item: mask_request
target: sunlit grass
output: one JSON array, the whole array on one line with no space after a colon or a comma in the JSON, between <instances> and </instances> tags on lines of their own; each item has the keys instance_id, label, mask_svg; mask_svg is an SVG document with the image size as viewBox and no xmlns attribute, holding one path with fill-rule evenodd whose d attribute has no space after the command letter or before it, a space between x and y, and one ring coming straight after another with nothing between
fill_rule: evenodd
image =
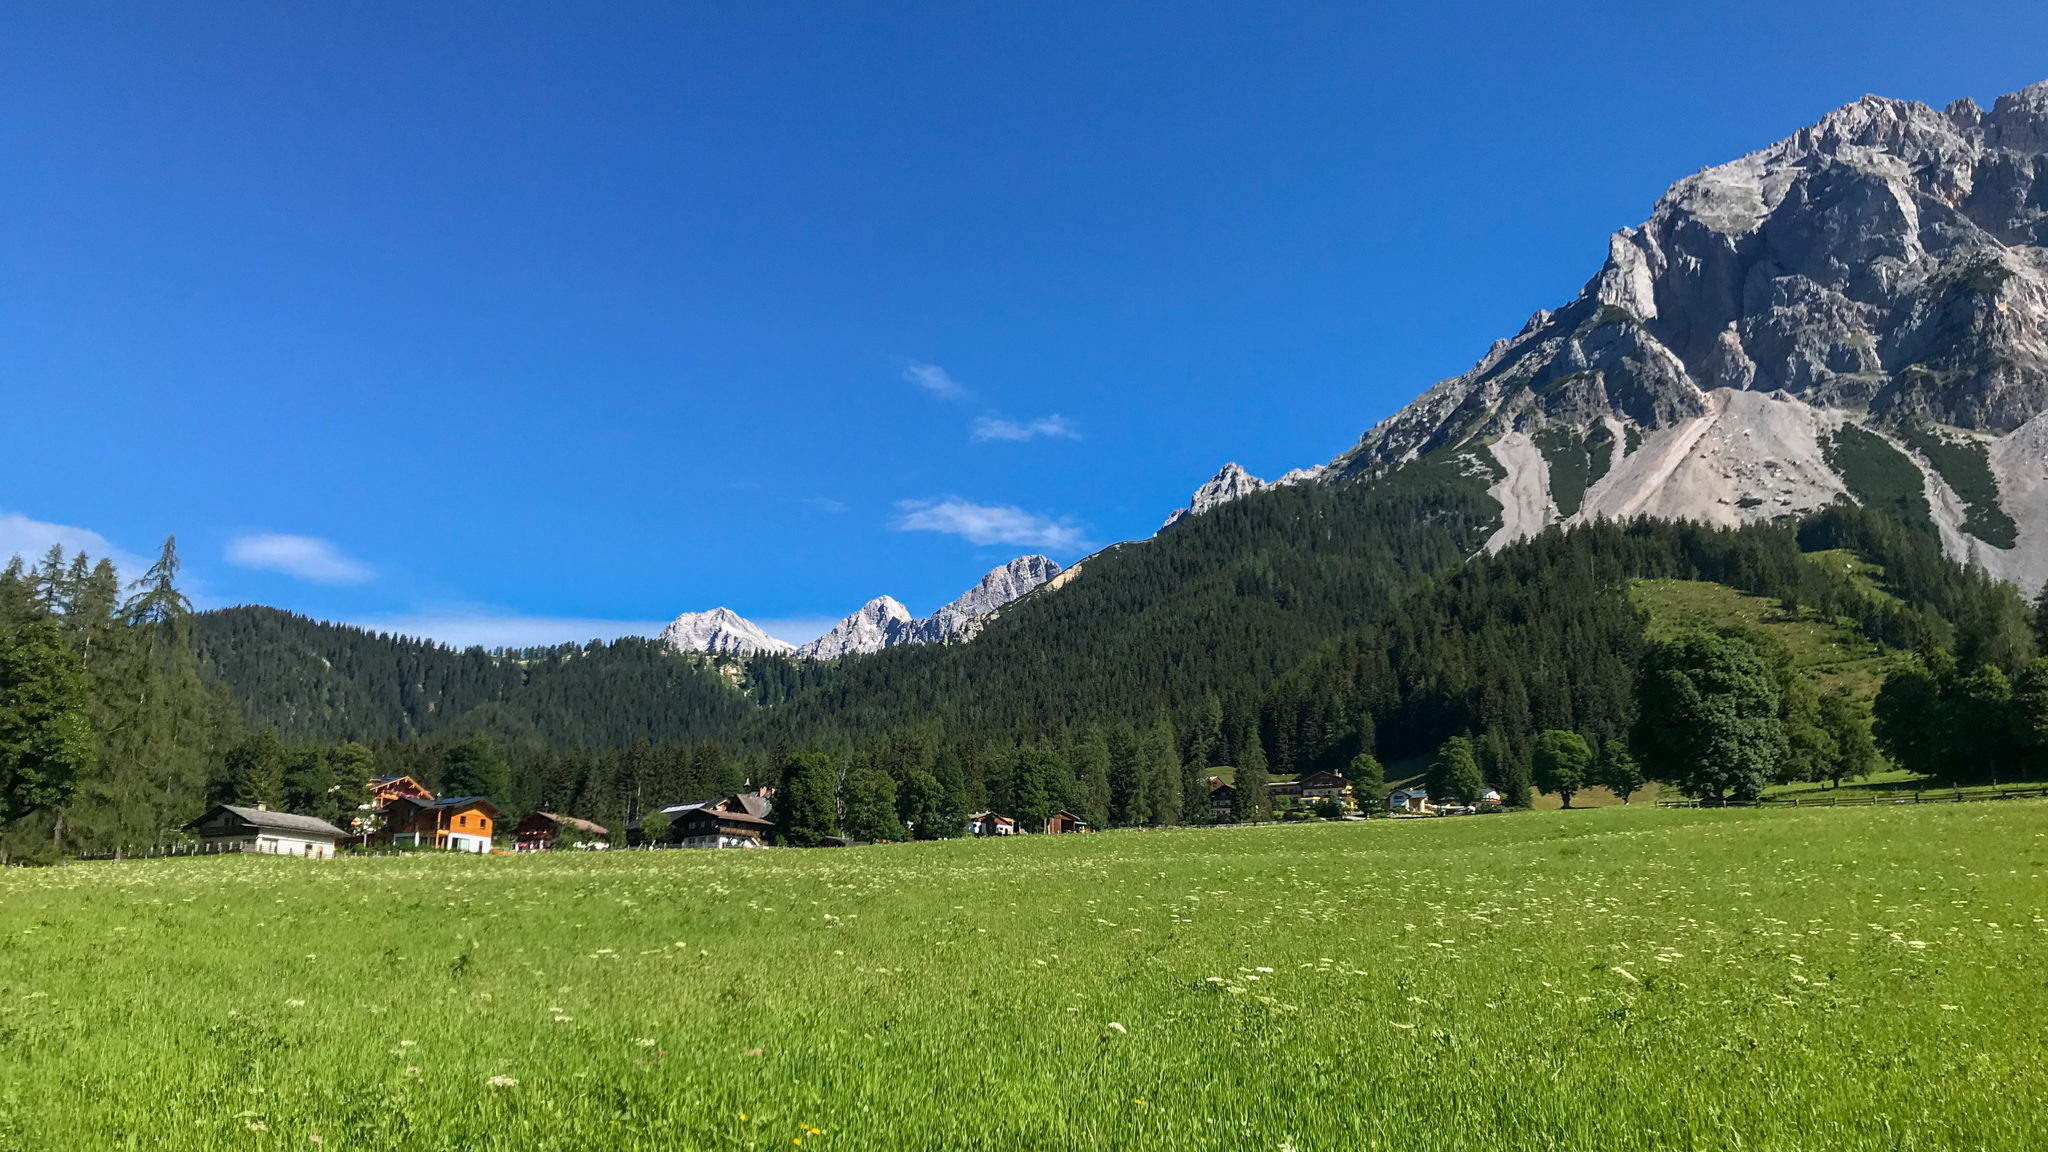
<instances>
[{"instance_id":1,"label":"sunlit grass","mask_svg":"<svg viewBox=\"0 0 2048 1152\"><path fill-rule=\"evenodd\" d=\"M1450 820L1127 833L800 852L563 853L519 859L437 856L320 862L249 857L97 864L0 874L0 1148L806 1148L2035 1148L2048 1106L2048 804L2013 802L1904 809L1661 811L1646 807Z\"/></svg>"}]
</instances>

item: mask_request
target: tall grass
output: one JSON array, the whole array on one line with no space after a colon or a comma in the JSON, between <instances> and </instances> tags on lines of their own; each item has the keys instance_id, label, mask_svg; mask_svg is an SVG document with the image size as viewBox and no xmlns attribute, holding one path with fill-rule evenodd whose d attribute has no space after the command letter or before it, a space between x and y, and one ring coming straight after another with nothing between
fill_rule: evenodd
<instances>
[{"instance_id":1,"label":"tall grass","mask_svg":"<svg viewBox=\"0 0 2048 1152\"><path fill-rule=\"evenodd\" d=\"M94 864L0 874L0 1149L1163 1148L1274 1149L1897 1149L2038 1147L2048 1113L2048 805L2018 802L1936 808L1681 812L1636 808L1442 821L1125 833L827 851L558 854L519 859L436 856L322 862L252 857Z\"/></svg>"}]
</instances>

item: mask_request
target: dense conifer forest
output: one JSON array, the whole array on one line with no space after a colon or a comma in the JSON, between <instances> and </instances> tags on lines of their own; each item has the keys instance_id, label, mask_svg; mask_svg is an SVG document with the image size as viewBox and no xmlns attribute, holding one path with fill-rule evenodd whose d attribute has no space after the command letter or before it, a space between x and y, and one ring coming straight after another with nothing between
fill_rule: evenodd
<instances>
[{"instance_id":1,"label":"dense conifer forest","mask_svg":"<svg viewBox=\"0 0 2048 1152\"><path fill-rule=\"evenodd\" d=\"M5 773L5 847L15 859L161 843L211 801L266 803L346 822L371 774L409 773L433 789L487 792L512 814L538 807L589 817L621 831L662 806L767 785L830 797L828 812L792 837L952 835L970 811L990 807L1031 821L1063 807L1100 826L1208 821L1211 775L1235 776L1244 819L1263 815L1259 780L1336 769L1370 793L1390 762L1418 766L1438 792L1498 788L1509 806L1603 782L1624 796L1648 777L1698 795L1746 799L1771 781L1842 780L1893 762L1940 779L2023 778L2048 763L2048 676L2035 609L2009 587L1944 559L1932 535L1880 512L1842 504L1802 521L1734 530L1653 521L1553 530L1490 554L1471 555L1497 522L1484 490L1449 473L1449 482L1271 489L1087 559L1071 583L1009 605L972 643L900 648L830 664L670 653L644 638L516 651L459 650L250 606L194 615L177 587L174 543L143 580L123 590L109 564L59 553L0 573L0 773ZM1628 588L1642 578L1710 581L1775 601L1778 615L1853 629L1898 657L1876 702L1815 690L1769 634L1735 627L1653 643ZM1881 587L1812 556L1845 549L1878 566Z\"/></svg>"}]
</instances>

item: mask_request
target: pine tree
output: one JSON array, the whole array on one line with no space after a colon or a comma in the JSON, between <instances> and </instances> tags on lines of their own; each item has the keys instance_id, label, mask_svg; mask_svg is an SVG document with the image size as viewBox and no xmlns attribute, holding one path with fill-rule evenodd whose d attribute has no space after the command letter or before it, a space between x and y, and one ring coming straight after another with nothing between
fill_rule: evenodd
<instances>
[{"instance_id":1,"label":"pine tree","mask_svg":"<svg viewBox=\"0 0 2048 1152\"><path fill-rule=\"evenodd\" d=\"M1107 741L1100 727L1091 727L1070 751L1069 756L1076 782L1075 813L1097 828L1111 826L1113 792L1110 776L1110 754Z\"/></svg>"},{"instance_id":2,"label":"pine tree","mask_svg":"<svg viewBox=\"0 0 2048 1152\"><path fill-rule=\"evenodd\" d=\"M81 773L88 769L97 752L86 679L75 655L64 645L55 621L45 615L0 630L0 831L38 814L56 814L69 802Z\"/></svg>"},{"instance_id":3,"label":"pine tree","mask_svg":"<svg viewBox=\"0 0 2048 1152\"><path fill-rule=\"evenodd\" d=\"M462 743L450 746L444 756L440 779L442 794L453 797L476 796L505 800L509 785L509 767L486 736L478 733ZM635 783L644 765L636 761L633 770Z\"/></svg>"},{"instance_id":4,"label":"pine tree","mask_svg":"<svg viewBox=\"0 0 2048 1152\"><path fill-rule=\"evenodd\" d=\"M229 751L226 762L235 804L253 807L279 807L283 798L284 753L273 727L265 726Z\"/></svg>"},{"instance_id":5,"label":"pine tree","mask_svg":"<svg viewBox=\"0 0 2048 1152\"><path fill-rule=\"evenodd\" d=\"M1235 801L1233 819L1242 822L1260 821L1271 817L1271 807L1265 751L1254 730L1245 747L1235 771L1233 782Z\"/></svg>"},{"instance_id":6,"label":"pine tree","mask_svg":"<svg viewBox=\"0 0 2048 1152\"><path fill-rule=\"evenodd\" d=\"M1105 732L1109 762L1110 814L1113 823L1124 826L1139 826L1152 822L1152 792L1148 751L1129 724L1119 724Z\"/></svg>"},{"instance_id":7,"label":"pine tree","mask_svg":"<svg viewBox=\"0 0 2048 1152\"><path fill-rule=\"evenodd\" d=\"M1150 819L1155 826L1181 823L1183 804L1183 784L1182 765L1178 750L1178 742L1170 722L1163 715L1151 729L1147 739L1148 774L1151 788Z\"/></svg>"}]
</instances>

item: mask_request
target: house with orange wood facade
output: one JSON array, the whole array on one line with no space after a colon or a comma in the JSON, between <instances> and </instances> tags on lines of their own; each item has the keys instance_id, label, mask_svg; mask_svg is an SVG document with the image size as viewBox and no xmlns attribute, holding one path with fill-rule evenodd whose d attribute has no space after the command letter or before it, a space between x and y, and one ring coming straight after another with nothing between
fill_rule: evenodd
<instances>
[{"instance_id":1,"label":"house with orange wood facade","mask_svg":"<svg viewBox=\"0 0 2048 1152\"><path fill-rule=\"evenodd\" d=\"M429 847L479 853L491 852L493 831L503 815L488 798L471 796L429 800L399 796L383 808L384 824L377 834L378 841L399 846Z\"/></svg>"}]
</instances>

